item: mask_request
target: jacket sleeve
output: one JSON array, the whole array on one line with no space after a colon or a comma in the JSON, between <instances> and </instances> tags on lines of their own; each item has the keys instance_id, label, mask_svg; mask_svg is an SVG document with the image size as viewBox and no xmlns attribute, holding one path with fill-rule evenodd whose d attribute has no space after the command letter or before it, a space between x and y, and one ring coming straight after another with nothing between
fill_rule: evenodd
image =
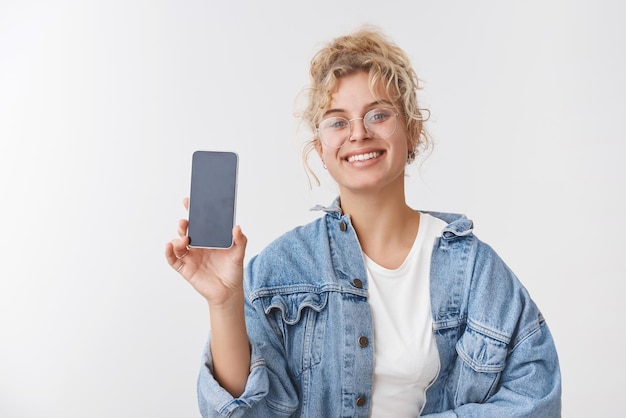
<instances>
[{"instance_id":1,"label":"jacket sleeve","mask_svg":"<svg viewBox=\"0 0 626 418\"><path fill-rule=\"evenodd\" d=\"M262 309L250 302L246 296L245 304L246 327L251 347L251 361L250 372L244 392L239 398L235 398L217 383L213 375L213 367L210 349L210 336L203 353L202 362L197 385L198 403L202 418L217 417L227 417L231 418L244 417L289 417L293 415L298 405L297 395L287 369L283 344ZM249 283L248 276L245 283ZM247 296L250 289L246 289Z\"/></svg>"},{"instance_id":2,"label":"jacket sleeve","mask_svg":"<svg viewBox=\"0 0 626 418\"><path fill-rule=\"evenodd\" d=\"M542 322L541 326L517 345L509 355L497 390L485 403L468 403L448 411L423 416L429 418L477 417L486 418L517 417L548 418L561 417L561 380L557 357L552 338L546 323Z\"/></svg>"},{"instance_id":3,"label":"jacket sleeve","mask_svg":"<svg viewBox=\"0 0 626 418\"><path fill-rule=\"evenodd\" d=\"M425 416L430 418L469 417L493 418L512 417L552 418L561 416L561 378L557 353L552 336L543 317L527 291L514 274L489 246L476 239L465 262L463 286L465 297L460 310L464 325L459 329L457 340L451 340L452 346L448 348L447 364L441 364L447 374L442 377L443 397L437 412Z\"/></svg>"}]
</instances>

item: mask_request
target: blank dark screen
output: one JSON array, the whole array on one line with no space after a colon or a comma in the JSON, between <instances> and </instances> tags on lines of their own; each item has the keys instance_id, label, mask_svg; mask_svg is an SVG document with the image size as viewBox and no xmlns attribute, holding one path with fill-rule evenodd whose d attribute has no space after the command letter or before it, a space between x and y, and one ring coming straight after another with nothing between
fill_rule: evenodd
<instances>
[{"instance_id":1,"label":"blank dark screen","mask_svg":"<svg viewBox=\"0 0 626 418\"><path fill-rule=\"evenodd\" d=\"M193 153L192 163L191 186L190 194L188 235L190 239L190 245L195 247L228 248L232 245L232 227L234 226L238 159L237 155L231 152L197 151Z\"/></svg>"}]
</instances>

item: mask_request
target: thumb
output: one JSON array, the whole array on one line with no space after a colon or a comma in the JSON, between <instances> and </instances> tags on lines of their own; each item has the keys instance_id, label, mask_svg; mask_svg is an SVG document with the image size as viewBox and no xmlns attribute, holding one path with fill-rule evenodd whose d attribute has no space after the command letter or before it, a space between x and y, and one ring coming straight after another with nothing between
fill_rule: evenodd
<instances>
[{"instance_id":1,"label":"thumb","mask_svg":"<svg viewBox=\"0 0 626 418\"><path fill-rule=\"evenodd\" d=\"M233 242L233 247L241 248L239 249L243 252L244 252L247 245L247 238L243 233L240 226L239 225L235 225L232 230Z\"/></svg>"}]
</instances>

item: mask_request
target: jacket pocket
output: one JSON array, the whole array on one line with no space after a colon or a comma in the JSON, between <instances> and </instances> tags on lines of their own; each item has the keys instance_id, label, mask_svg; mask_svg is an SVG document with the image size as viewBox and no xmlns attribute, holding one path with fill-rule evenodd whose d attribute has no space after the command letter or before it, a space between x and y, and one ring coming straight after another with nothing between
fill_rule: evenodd
<instances>
[{"instance_id":1,"label":"jacket pocket","mask_svg":"<svg viewBox=\"0 0 626 418\"><path fill-rule=\"evenodd\" d=\"M289 367L294 376L297 377L308 369L318 364L321 360L326 327L327 317L326 307L328 298L328 293L294 292L292 293L285 293L262 297L261 301L265 313L283 342Z\"/></svg>"},{"instance_id":2,"label":"jacket pocket","mask_svg":"<svg viewBox=\"0 0 626 418\"><path fill-rule=\"evenodd\" d=\"M468 326L456 345L457 354L461 360L458 364L460 368L455 397L455 405L458 406L469 403L485 403L497 390L501 373L504 369L508 352L507 344L475 330Z\"/></svg>"}]
</instances>

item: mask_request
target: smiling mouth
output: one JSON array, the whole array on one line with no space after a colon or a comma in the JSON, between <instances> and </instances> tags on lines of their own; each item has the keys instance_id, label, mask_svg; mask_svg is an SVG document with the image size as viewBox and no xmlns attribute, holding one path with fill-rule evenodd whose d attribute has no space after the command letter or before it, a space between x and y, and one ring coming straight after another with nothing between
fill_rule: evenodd
<instances>
[{"instance_id":1,"label":"smiling mouth","mask_svg":"<svg viewBox=\"0 0 626 418\"><path fill-rule=\"evenodd\" d=\"M358 161L365 161L376 158L382 155L382 152L377 151L379 152L369 152L369 153L353 155L348 157L347 160L350 163Z\"/></svg>"}]
</instances>

